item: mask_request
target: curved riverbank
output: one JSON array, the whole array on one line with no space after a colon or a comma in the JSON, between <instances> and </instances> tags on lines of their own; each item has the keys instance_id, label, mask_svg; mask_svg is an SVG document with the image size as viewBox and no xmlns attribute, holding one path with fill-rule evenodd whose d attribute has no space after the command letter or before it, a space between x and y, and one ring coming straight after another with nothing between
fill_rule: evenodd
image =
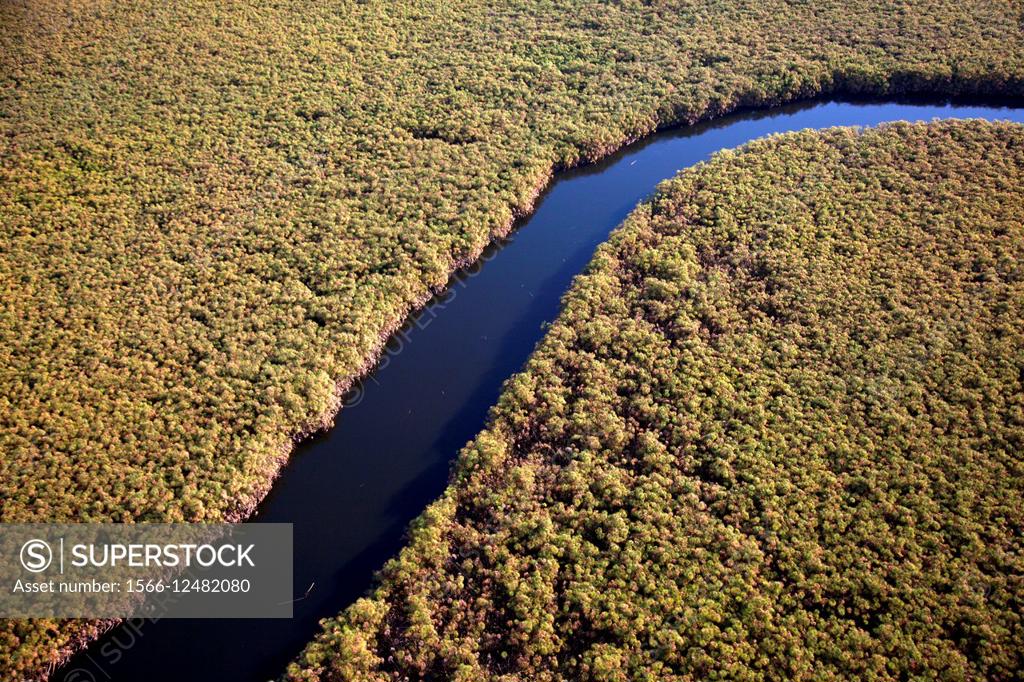
<instances>
[{"instance_id":1,"label":"curved riverbank","mask_svg":"<svg viewBox=\"0 0 1024 682\"><path fill-rule=\"evenodd\" d=\"M1021 525L1024 358L1024 227L1024 125L947 120L784 134L724 152L666 182L616 230L566 296L563 310L523 370L508 382L484 432L462 451L452 483L414 524L409 544L384 570L375 591L332 620L290 668L288 679L305 682L384 679L527 680L852 679L947 675L967 679L1010 679L1024 665L1024 622L1020 616Z\"/></svg>"},{"instance_id":2,"label":"curved riverbank","mask_svg":"<svg viewBox=\"0 0 1024 682\"><path fill-rule=\"evenodd\" d=\"M1021 117L1016 110L983 107L848 103L813 103L775 110L758 111L658 134L598 164L561 174L538 201L537 210L493 259L453 280L449 296L435 301L401 332L382 368L359 388L360 402L343 410L334 429L302 446L257 513L256 520L296 522L296 594L317 583L311 598L297 605L295 623L211 622L164 622L141 628L142 636L111 633L58 674L58 679L94 661L115 679L129 680L145 675L157 680L201 676L205 666L237 671L237 680L273 677L316 630L316 619L332 615L364 592L374 571L399 549L405 525L445 488L450 457L479 431L503 381L520 367L542 334L541 324L556 317L560 296L591 257L594 248L659 181L721 149L767 134L797 128L852 124L871 125L885 120L950 116ZM101 651L110 644L119 659L113 666Z\"/></svg>"}]
</instances>

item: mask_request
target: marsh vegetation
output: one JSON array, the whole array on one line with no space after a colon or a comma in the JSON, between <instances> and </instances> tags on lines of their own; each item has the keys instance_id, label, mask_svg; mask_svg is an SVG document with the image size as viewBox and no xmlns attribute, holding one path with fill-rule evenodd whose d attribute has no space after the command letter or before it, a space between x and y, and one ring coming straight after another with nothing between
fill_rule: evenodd
<instances>
[{"instance_id":1,"label":"marsh vegetation","mask_svg":"<svg viewBox=\"0 0 1024 682\"><path fill-rule=\"evenodd\" d=\"M523 371L509 381L485 431L462 452L449 490L414 525L408 547L383 570L377 590L331 621L287 673L289 682L415 679L488 680L896 679L1013 679L1024 666L1021 610L1024 375L1024 126L970 121L795 133L763 139L684 172L637 209L598 254L564 300L564 309Z\"/></svg>"}]
</instances>

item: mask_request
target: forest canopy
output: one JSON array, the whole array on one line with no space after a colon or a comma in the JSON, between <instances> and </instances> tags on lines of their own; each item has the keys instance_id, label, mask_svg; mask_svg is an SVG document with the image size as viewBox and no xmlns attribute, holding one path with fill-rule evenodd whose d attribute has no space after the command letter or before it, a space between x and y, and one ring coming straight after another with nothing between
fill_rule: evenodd
<instances>
[{"instance_id":1,"label":"forest canopy","mask_svg":"<svg viewBox=\"0 0 1024 682\"><path fill-rule=\"evenodd\" d=\"M667 182L616 231L566 297L562 313L521 373L509 380L486 428L461 454L451 487L413 526L408 547L385 567L375 592L330 621L288 672L288 682L423 680L499 681L1016 679L1024 667L1024 505L1024 194L1024 125L969 120L777 135L719 155Z\"/></svg>"},{"instance_id":2,"label":"forest canopy","mask_svg":"<svg viewBox=\"0 0 1024 682\"><path fill-rule=\"evenodd\" d=\"M297 438L329 423L345 388L371 365L389 331L530 206L553 169L593 159L662 125L690 122L748 105L769 105L824 93L1022 94L1024 37L1017 1L857 0L842 3L765 0L552 3L546 0L397 2L332 0L320 2L35 0L0 3L0 510L0 521L206 521L243 519L264 495ZM0 670L37 671L96 631L96 624L0 623Z\"/></svg>"}]
</instances>

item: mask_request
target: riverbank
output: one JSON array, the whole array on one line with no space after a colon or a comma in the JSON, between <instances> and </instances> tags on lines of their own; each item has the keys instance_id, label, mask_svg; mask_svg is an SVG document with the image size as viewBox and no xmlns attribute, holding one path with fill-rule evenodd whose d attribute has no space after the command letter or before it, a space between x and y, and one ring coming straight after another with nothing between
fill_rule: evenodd
<instances>
[{"instance_id":1,"label":"riverbank","mask_svg":"<svg viewBox=\"0 0 1024 682\"><path fill-rule=\"evenodd\" d=\"M536 212L504 243L453 282L449 290L391 340L388 353L371 377L354 389L334 428L302 445L259 509L254 521L293 523L295 530L295 590L300 595L315 587L296 607L292 621L233 621L228 629L216 621L166 621L112 632L56 674L55 681L71 680L80 669L109 682L129 682L144 677L152 682L202 678L210 667L221 670L224 682L274 678L318 631L318 622L354 602L371 587L371 575L400 551L408 524L446 489L451 459L485 424L488 408L497 401L503 381L521 369L548 324L558 316L561 298L610 232L661 181L715 153L773 133L842 125L870 126L893 120L926 120L950 117L1024 120L1024 113L1016 109L966 105L816 102L748 113L654 135L598 164L559 174L539 201Z\"/></svg>"},{"instance_id":2,"label":"riverbank","mask_svg":"<svg viewBox=\"0 0 1024 682\"><path fill-rule=\"evenodd\" d=\"M1019 464L1022 331L1021 230L1024 126L945 121L782 135L724 153L666 183L617 230L567 296L562 313L523 371L508 383L485 431L462 452L451 486L414 525L408 547L385 568L376 591L331 621L289 670L288 680L460 679L602 680L730 676L898 679L932 672L987 679L1010 677L1022 666L1024 630L1016 604L1021 513Z\"/></svg>"}]
</instances>

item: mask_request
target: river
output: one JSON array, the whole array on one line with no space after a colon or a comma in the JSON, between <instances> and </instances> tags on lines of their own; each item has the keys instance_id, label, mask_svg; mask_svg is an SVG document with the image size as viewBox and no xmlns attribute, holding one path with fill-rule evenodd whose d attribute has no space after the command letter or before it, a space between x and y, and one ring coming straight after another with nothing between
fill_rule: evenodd
<instances>
[{"instance_id":1,"label":"river","mask_svg":"<svg viewBox=\"0 0 1024 682\"><path fill-rule=\"evenodd\" d=\"M728 116L703 124L662 132L631 146L597 164L558 174L528 219L523 220L509 238L491 248L477 264L452 278L448 292L434 300L393 337L381 365L354 389L332 429L301 444L252 521L294 523L294 577L297 597L313 585L308 597L296 603L292 620L171 620L124 624L108 633L58 671L52 679L64 682L250 682L275 678L317 632L319 619L338 613L371 587L374 572L399 550L407 524L443 491L451 462L462 446L480 431L505 379L520 369L558 311L561 296L590 259L595 248L659 182L719 151L768 134L810 128L954 117L1024 121L1024 109L981 105L820 101Z\"/></svg>"}]
</instances>

